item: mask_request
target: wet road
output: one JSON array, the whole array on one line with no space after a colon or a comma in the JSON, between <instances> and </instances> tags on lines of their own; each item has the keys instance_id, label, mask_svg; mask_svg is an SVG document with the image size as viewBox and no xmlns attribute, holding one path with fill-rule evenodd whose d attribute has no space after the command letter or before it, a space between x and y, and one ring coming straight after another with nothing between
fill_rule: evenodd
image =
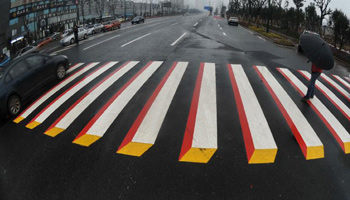
<instances>
[{"instance_id":1,"label":"wet road","mask_svg":"<svg viewBox=\"0 0 350 200\"><path fill-rule=\"evenodd\" d=\"M338 65L321 79L311 104L299 101L306 88L309 66L305 57L292 48L280 47L244 28L228 26L226 20L202 15L185 17L180 16L152 19L143 24L133 26L125 24L118 30L92 36L78 45L50 48L44 53L68 55L73 68L66 80L54 87L48 85L52 95L37 96L26 106L27 112L21 114L20 118L0 122L0 199L231 199L350 199L350 157L349 121L350 117L350 83L343 77L349 74L349 69ZM40 103L34 100L46 98Z\"/></svg>"}]
</instances>

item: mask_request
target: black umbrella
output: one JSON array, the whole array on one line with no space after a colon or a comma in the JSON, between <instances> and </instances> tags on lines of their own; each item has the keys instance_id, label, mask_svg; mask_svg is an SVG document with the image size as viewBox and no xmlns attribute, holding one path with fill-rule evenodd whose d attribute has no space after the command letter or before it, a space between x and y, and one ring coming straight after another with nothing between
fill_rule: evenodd
<instances>
[{"instance_id":1,"label":"black umbrella","mask_svg":"<svg viewBox=\"0 0 350 200\"><path fill-rule=\"evenodd\" d=\"M301 35L300 40L300 44L302 48L303 51L309 60L313 63L319 68L323 69L328 70L332 69L334 65L334 61L333 54L328 44L319 36L315 34L309 33L305 33Z\"/></svg>"}]
</instances>

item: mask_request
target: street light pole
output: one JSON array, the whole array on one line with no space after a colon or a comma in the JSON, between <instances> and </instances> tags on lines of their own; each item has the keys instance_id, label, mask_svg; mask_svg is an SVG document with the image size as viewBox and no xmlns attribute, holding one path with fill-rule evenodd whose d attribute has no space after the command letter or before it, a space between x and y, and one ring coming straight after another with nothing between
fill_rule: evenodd
<instances>
[{"instance_id":1,"label":"street light pole","mask_svg":"<svg viewBox=\"0 0 350 200\"><path fill-rule=\"evenodd\" d=\"M126 21L126 0L124 0L124 21Z\"/></svg>"}]
</instances>

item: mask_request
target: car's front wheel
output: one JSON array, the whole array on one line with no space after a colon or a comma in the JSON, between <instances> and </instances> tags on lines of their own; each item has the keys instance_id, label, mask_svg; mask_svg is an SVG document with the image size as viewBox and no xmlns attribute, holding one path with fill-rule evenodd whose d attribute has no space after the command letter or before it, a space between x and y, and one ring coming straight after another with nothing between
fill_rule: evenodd
<instances>
[{"instance_id":1,"label":"car's front wheel","mask_svg":"<svg viewBox=\"0 0 350 200\"><path fill-rule=\"evenodd\" d=\"M84 39L87 39L88 36L86 35L88 34L84 34Z\"/></svg>"},{"instance_id":2,"label":"car's front wheel","mask_svg":"<svg viewBox=\"0 0 350 200\"><path fill-rule=\"evenodd\" d=\"M56 76L58 80L61 80L65 78L66 74L66 69L64 65L63 64L59 64L57 67L56 72Z\"/></svg>"},{"instance_id":3,"label":"car's front wheel","mask_svg":"<svg viewBox=\"0 0 350 200\"><path fill-rule=\"evenodd\" d=\"M13 95L9 98L8 103L8 109L9 113L11 116L15 116L18 115L21 109L22 105L21 100L18 95Z\"/></svg>"},{"instance_id":4,"label":"car's front wheel","mask_svg":"<svg viewBox=\"0 0 350 200\"><path fill-rule=\"evenodd\" d=\"M73 44L75 41L73 38L70 40L70 44Z\"/></svg>"}]
</instances>

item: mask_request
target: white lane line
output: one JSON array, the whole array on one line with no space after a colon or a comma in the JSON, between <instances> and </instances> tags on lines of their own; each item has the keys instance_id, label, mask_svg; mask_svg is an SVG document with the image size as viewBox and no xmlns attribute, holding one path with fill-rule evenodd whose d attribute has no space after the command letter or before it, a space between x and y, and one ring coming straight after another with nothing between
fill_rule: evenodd
<instances>
[{"instance_id":1,"label":"white lane line","mask_svg":"<svg viewBox=\"0 0 350 200\"><path fill-rule=\"evenodd\" d=\"M152 34L151 33L147 33L149 34L144 35L129 42L125 44L121 45L121 47L124 47L136 41L148 36Z\"/></svg>"},{"instance_id":2,"label":"white lane line","mask_svg":"<svg viewBox=\"0 0 350 200\"><path fill-rule=\"evenodd\" d=\"M266 41L266 40L259 36L257 36L258 38L264 41Z\"/></svg>"},{"instance_id":3,"label":"white lane line","mask_svg":"<svg viewBox=\"0 0 350 200\"><path fill-rule=\"evenodd\" d=\"M170 45L173 46L184 37L187 33L185 33L181 35L175 42Z\"/></svg>"},{"instance_id":4,"label":"white lane line","mask_svg":"<svg viewBox=\"0 0 350 200\"><path fill-rule=\"evenodd\" d=\"M148 64L129 80L120 90L116 92L113 96L94 117L90 121L78 135L74 140L73 143L78 144L84 146L89 146L103 136L128 103L132 98L144 84L155 72L162 64L162 61L155 61Z\"/></svg>"},{"instance_id":5,"label":"white lane line","mask_svg":"<svg viewBox=\"0 0 350 200\"><path fill-rule=\"evenodd\" d=\"M322 72L321 76L325 81L333 87L343 96L349 101L350 101L350 93L348 92L344 89L338 84L326 75L323 73Z\"/></svg>"},{"instance_id":6,"label":"white lane line","mask_svg":"<svg viewBox=\"0 0 350 200\"><path fill-rule=\"evenodd\" d=\"M333 103L335 107L337 107L342 114L350 121L350 108L344 103L330 90L322 83L320 81L316 81L316 86L329 100ZM310 74L309 72L303 70L299 70L299 74L300 72L306 79L310 80L311 75Z\"/></svg>"},{"instance_id":7,"label":"white lane line","mask_svg":"<svg viewBox=\"0 0 350 200\"><path fill-rule=\"evenodd\" d=\"M95 71L91 73L83 79L81 80L71 87L58 97L50 104L41 111L26 127L32 129L41 124L55 111L63 104L75 94L84 87L95 79L101 75L116 64L119 62L110 62L102 66Z\"/></svg>"},{"instance_id":8,"label":"white lane line","mask_svg":"<svg viewBox=\"0 0 350 200\"><path fill-rule=\"evenodd\" d=\"M132 126L129 130L122 143L118 149L117 153L135 156L140 156L150 148L155 142L167 113L185 71L189 62L178 62L180 63L175 63L172 67L163 78L152 95L148 100L144 107L140 113Z\"/></svg>"},{"instance_id":9,"label":"white lane line","mask_svg":"<svg viewBox=\"0 0 350 200\"><path fill-rule=\"evenodd\" d=\"M248 163L252 164L257 163L274 163L277 152L277 146L274 139L270 128L261 107L252 87L247 76L243 69L242 65L236 65L232 64L228 66L230 78L234 93L238 111L245 143L248 160Z\"/></svg>"},{"instance_id":10,"label":"white lane line","mask_svg":"<svg viewBox=\"0 0 350 200\"><path fill-rule=\"evenodd\" d=\"M150 25L147 27L152 27L160 24L161 23L158 23Z\"/></svg>"},{"instance_id":11,"label":"white lane line","mask_svg":"<svg viewBox=\"0 0 350 200\"><path fill-rule=\"evenodd\" d=\"M126 63L117 69L91 89L71 106L70 108L55 121L45 133L47 135L54 137L60 133L68 128L78 117L88 106L92 103L105 91L113 84L117 81L126 73L139 63L138 61L132 61Z\"/></svg>"},{"instance_id":12,"label":"white lane line","mask_svg":"<svg viewBox=\"0 0 350 200\"><path fill-rule=\"evenodd\" d=\"M223 35L226 36L226 34L227 33L223 32Z\"/></svg>"},{"instance_id":13,"label":"white lane line","mask_svg":"<svg viewBox=\"0 0 350 200\"><path fill-rule=\"evenodd\" d=\"M218 27L222 30L223 30L222 27Z\"/></svg>"},{"instance_id":14,"label":"white lane line","mask_svg":"<svg viewBox=\"0 0 350 200\"><path fill-rule=\"evenodd\" d=\"M194 24L194 27L198 25L198 22Z\"/></svg>"},{"instance_id":15,"label":"white lane line","mask_svg":"<svg viewBox=\"0 0 350 200\"><path fill-rule=\"evenodd\" d=\"M173 26L179 24L179 22L178 22L176 23L175 23L169 26Z\"/></svg>"},{"instance_id":16,"label":"white lane line","mask_svg":"<svg viewBox=\"0 0 350 200\"><path fill-rule=\"evenodd\" d=\"M84 64L85 63L80 63L76 64L68 69L66 73L69 74L70 73Z\"/></svg>"},{"instance_id":17,"label":"white lane line","mask_svg":"<svg viewBox=\"0 0 350 200\"><path fill-rule=\"evenodd\" d=\"M122 35L118 35L107 39L94 44L83 49L84 51L96 46L103 43L116 38L121 36Z\"/></svg>"},{"instance_id":18,"label":"white lane line","mask_svg":"<svg viewBox=\"0 0 350 200\"><path fill-rule=\"evenodd\" d=\"M350 82L350 77L343 77L349 82Z\"/></svg>"},{"instance_id":19,"label":"white lane line","mask_svg":"<svg viewBox=\"0 0 350 200\"><path fill-rule=\"evenodd\" d=\"M220 24L218 24L218 27L220 27Z\"/></svg>"},{"instance_id":20,"label":"white lane line","mask_svg":"<svg viewBox=\"0 0 350 200\"><path fill-rule=\"evenodd\" d=\"M334 79L335 78L340 82L346 87L349 89L350 89L350 84L339 76L337 75L333 75Z\"/></svg>"},{"instance_id":21,"label":"white lane line","mask_svg":"<svg viewBox=\"0 0 350 200\"><path fill-rule=\"evenodd\" d=\"M308 102L315 112L318 115L328 128L345 153L347 154L350 153L350 135L342 125L337 119L321 101L315 96L314 98L309 100ZM287 80L297 89L301 96L305 96L308 88L293 74L287 69L283 68L278 68L278 72L279 70L283 76L284 75Z\"/></svg>"},{"instance_id":22,"label":"white lane line","mask_svg":"<svg viewBox=\"0 0 350 200\"><path fill-rule=\"evenodd\" d=\"M306 118L301 111L288 94L277 80L266 67L260 66L256 66L254 67L263 81L277 105L287 122L304 155L307 160L311 159L324 158L324 148L322 143L312 127L311 126Z\"/></svg>"},{"instance_id":23,"label":"white lane line","mask_svg":"<svg viewBox=\"0 0 350 200\"><path fill-rule=\"evenodd\" d=\"M249 30L244 28L245 30L253 35L255 34L253 32Z\"/></svg>"}]
</instances>

